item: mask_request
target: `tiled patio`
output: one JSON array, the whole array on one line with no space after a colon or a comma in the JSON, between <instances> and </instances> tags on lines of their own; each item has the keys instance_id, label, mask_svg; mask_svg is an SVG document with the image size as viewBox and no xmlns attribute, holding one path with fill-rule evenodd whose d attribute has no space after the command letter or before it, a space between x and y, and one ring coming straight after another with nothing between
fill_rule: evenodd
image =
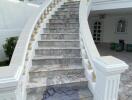
<instances>
[{"instance_id":1,"label":"tiled patio","mask_svg":"<svg viewBox=\"0 0 132 100\"><path fill-rule=\"evenodd\" d=\"M132 52L128 52L124 51L122 52L118 52L110 50L110 49L109 45L106 45L102 44L104 45L99 45L97 46L99 51L102 56L104 56L111 55L116 57L122 60L124 60L128 65L129 63L129 69L124 72L121 77L121 80L119 94L119 99L117 100L132 100Z\"/></svg>"}]
</instances>

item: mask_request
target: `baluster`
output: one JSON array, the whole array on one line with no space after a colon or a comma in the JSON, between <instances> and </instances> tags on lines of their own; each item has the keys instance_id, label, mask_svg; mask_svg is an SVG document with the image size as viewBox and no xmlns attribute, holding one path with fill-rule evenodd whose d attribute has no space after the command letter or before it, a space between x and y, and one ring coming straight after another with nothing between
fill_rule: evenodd
<instances>
[{"instance_id":1,"label":"baluster","mask_svg":"<svg viewBox=\"0 0 132 100\"><path fill-rule=\"evenodd\" d=\"M96 75L94 71L92 73L92 81L95 82L96 82Z\"/></svg>"},{"instance_id":2,"label":"baluster","mask_svg":"<svg viewBox=\"0 0 132 100\"><path fill-rule=\"evenodd\" d=\"M32 43L30 42L28 46L28 50L31 50L32 48Z\"/></svg>"},{"instance_id":3,"label":"baluster","mask_svg":"<svg viewBox=\"0 0 132 100\"><path fill-rule=\"evenodd\" d=\"M44 14L42 14L41 17L41 22L43 22L44 18Z\"/></svg>"},{"instance_id":4,"label":"baluster","mask_svg":"<svg viewBox=\"0 0 132 100\"><path fill-rule=\"evenodd\" d=\"M93 69L91 64L89 60L88 61L88 66L89 64L88 69L92 70Z\"/></svg>"},{"instance_id":5,"label":"baluster","mask_svg":"<svg viewBox=\"0 0 132 100\"><path fill-rule=\"evenodd\" d=\"M25 61L28 61L29 56L28 58L29 54L28 52L27 52Z\"/></svg>"},{"instance_id":6,"label":"baluster","mask_svg":"<svg viewBox=\"0 0 132 100\"><path fill-rule=\"evenodd\" d=\"M44 13L44 18L46 18L47 14L47 10L45 10Z\"/></svg>"},{"instance_id":7,"label":"baluster","mask_svg":"<svg viewBox=\"0 0 132 100\"><path fill-rule=\"evenodd\" d=\"M31 41L35 41L35 36L37 35L33 32L33 33L31 37Z\"/></svg>"}]
</instances>

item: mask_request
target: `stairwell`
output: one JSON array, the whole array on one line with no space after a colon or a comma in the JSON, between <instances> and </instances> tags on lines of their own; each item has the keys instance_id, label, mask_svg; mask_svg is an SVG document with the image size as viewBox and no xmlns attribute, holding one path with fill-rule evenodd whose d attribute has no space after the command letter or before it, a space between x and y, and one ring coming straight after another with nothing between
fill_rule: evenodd
<instances>
[{"instance_id":1,"label":"stairwell","mask_svg":"<svg viewBox=\"0 0 132 100\"><path fill-rule=\"evenodd\" d=\"M35 50L35 55L33 59L32 60L32 68L30 69L29 76L29 82L27 88L27 100L93 100L93 97L88 88L88 82L84 74L84 68L82 65L82 59L80 46L79 31L79 1L70 1L65 3L55 12L55 13L46 25L46 28L43 29L44 33L40 35L41 39L37 41L38 45L38 46Z\"/></svg>"}]
</instances>

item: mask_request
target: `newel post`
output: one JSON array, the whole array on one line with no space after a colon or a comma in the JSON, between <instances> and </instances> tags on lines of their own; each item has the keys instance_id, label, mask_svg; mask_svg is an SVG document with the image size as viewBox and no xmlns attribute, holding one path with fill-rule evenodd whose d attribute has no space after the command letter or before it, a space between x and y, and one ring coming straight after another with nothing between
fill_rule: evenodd
<instances>
[{"instance_id":1,"label":"newel post","mask_svg":"<svg viewBox=\"0 0 132 100\"><path fill-rule=\"evenodd\" d=\"M94 100L118 100L118 92L119 88L120 78L121 73L125 71L128 67L128 65L124 62L114 57L110 56L104 56L106 57L102 57L94 59L94 63L96 68L96 75L97 79L96 80L95 91L94 96Z\"/></svg>"}]
</instances>

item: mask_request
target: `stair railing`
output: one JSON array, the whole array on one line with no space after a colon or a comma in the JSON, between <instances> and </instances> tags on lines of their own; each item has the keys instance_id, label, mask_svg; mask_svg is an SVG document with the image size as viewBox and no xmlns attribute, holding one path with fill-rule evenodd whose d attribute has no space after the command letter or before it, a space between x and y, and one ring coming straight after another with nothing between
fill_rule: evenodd
<instances>
[{"instance_id":1,"label":"stair railing","mask_svg":"<svg viewBox=\"0 0 132 100\"><path fill-rule=\"evenodd\" d=\"M88 19L90 12L92 4L92 0L80 0L79 16L80 32L80 40L81 52L83 59L83 65L85 69L85 74L89 82L88 83L89 88L93 94L94 98L94 100L117 100L118 96L119 85L120 81L120 75L124 70L128 68L128 66L125 62L118 59L114 57L110 56L106 56L104 57L100 56L100 55L97 49L93 39L92 36L89 26L88 21Z\"/></svg>"},{"instance_id":2,"label":"stair railing","mask_svg":"<svg viewBox=\"0 0 132 100\"><path fill-rule=\"evenodd\" d=\"M16 46L15 50L13 54L12 59L10 63L9 67L6 67L0 68L0 100L26 100L26 87L28 80L28 71L31 66L32 53L35 45L35 41L37 40L38 36L38 35L43 27L43 25L45 22L50 13L52 13L52 12L55 8L56 7L64 1L62 0L45 0L43 5L37 10L39 11L34 12L34 13L25 26L22 32L19 37L19 39Z\"/></svg>"}]
</instances>

